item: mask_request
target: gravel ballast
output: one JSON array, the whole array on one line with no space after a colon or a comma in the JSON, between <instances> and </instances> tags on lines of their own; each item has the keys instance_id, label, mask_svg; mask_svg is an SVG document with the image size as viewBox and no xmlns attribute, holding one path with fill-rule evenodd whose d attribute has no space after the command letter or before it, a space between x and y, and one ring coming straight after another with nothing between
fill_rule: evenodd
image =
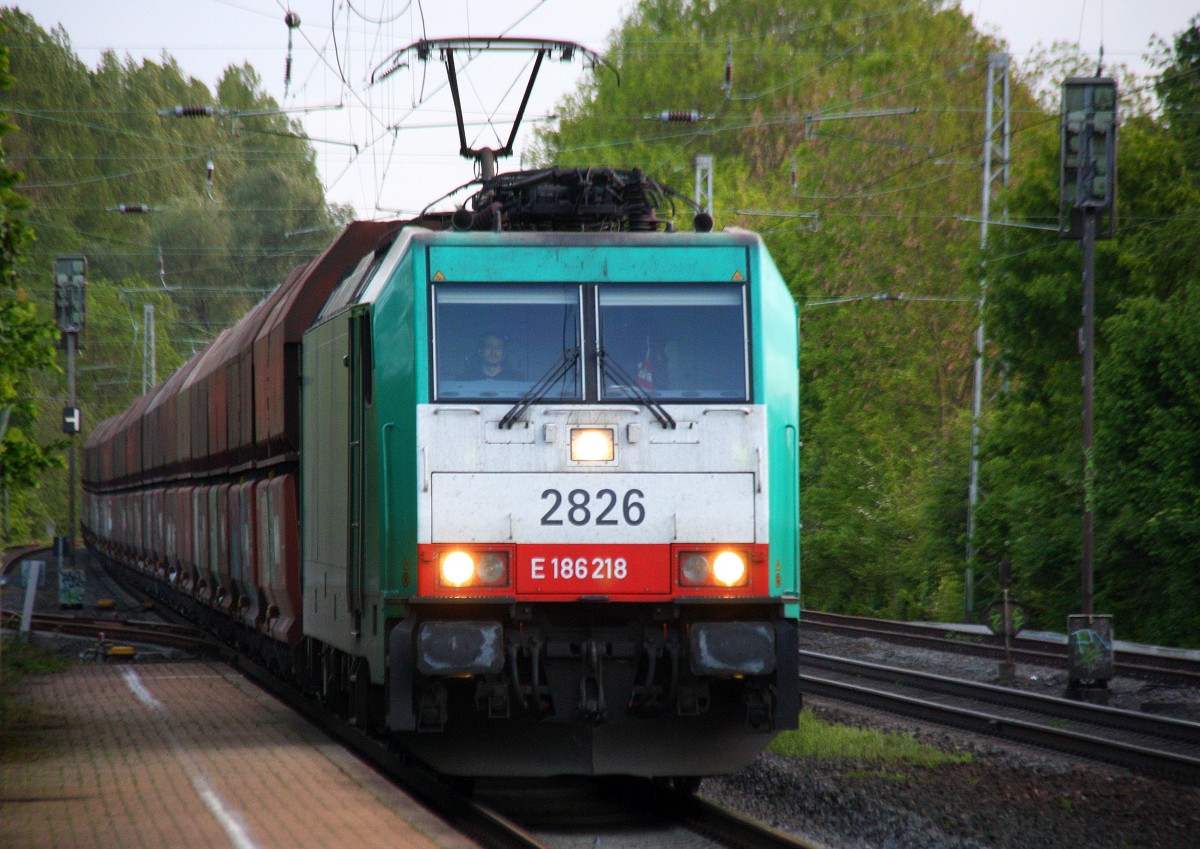
<instances>
[{"instance_id":1,"label":"gravel ballast","mask_svg":"<svg viewBox=\"0 0 1200 849\"><path fill-rule=\"evenodd\" d=\"M704 780L700 795L777 827L837 849L1190 849L1200 846L1200 788L1135 774L1123 769L835 702L806 697L805 704L826 721L908 734L943 750L970 753L972 762L931 767L790 758L768 753L739 775ZM897 646L876 640L844 638L810 631L802 640L803 649L999 684L995 661ZM1200 718L1200 692L1119 678L1110 683L1111 706L1160 713L1194 721ZM1015 686L1061 696L1066 686L1065 673L1057 670L1017 666Z\"/></svg>"}]
</instances>

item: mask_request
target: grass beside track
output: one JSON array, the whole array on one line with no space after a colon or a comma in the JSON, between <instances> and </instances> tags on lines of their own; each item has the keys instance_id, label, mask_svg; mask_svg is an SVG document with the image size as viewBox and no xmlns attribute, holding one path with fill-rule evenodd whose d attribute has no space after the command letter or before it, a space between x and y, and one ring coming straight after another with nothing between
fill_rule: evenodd
<instances>
[{"instance_id":1,"label":"grass beside track","mask_svg":"<svg viewBox=\"0 0 1200 849\"><path fill-rule=\"evenodd\" d=\"M798 729L783 732L770 746L770 751L783 756L878 765L934 767L946 764L967 763L973 759L969 754L945 751L919 741L908 735L856 728L824 721L806 709L801 713Z\"/></svg>"}]
</instances>

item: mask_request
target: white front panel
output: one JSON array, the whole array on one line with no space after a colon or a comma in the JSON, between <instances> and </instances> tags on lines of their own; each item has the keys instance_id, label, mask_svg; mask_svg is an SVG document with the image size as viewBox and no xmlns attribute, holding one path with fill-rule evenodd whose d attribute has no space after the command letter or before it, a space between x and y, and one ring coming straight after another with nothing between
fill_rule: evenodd
<instances>
[{"instance_id":1,"label":"white front panel","mask_svg":"<svg viewBox=\"0 0 1200 849\"><path fill-rule=\"evenodd\" d=\"M755 506L754 473L739 473L466 473L434 472L431 477L431 542L565 543L755 543Z\"/></svg>"},{"instance_id":2,"label":"white front panel","mask_svg":"<svg viewBox=\"0 0 1200 849\"><path fill-rule=\"evenodd\" d=\"M765 408L753 405L667 405L677 427L664 429L646 408L634 405L551 405L531 407L511 429L498 427L511 404L419 405L415 456L395 456L393 468L413 467L418 491L419 542L578 543L766 542L770 530L766 494L769 490L763 448L766 436ZM615 439L615 460L590 466L570 460L570 430L575 427L611 428ZM587 502L570 514L572 491L577 503ZM556 491L563 501L554 513L555 496L546 491ZM639 519L638 504L647 512L639 523Z\"/></svg>"}]
</instances>

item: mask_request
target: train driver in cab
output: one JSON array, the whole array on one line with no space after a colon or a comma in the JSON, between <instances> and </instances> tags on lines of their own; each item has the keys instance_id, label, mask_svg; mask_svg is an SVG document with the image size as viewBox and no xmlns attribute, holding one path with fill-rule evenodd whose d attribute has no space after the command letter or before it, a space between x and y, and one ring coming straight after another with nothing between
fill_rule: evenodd
<instances>
[{"instance_id":1,"label":"train driver in cab","mask_svg":"<svg viewBox=\"0 0 1200 849\"><path fill-rule=\"evenodd\" d=\"M464 378L475 380L483 379L498 380L523 380L524 376L512 363L506 351L506 339L498 333L488 332L480 338L476 351L476 361Z\"/></svg>"}]
</instances>

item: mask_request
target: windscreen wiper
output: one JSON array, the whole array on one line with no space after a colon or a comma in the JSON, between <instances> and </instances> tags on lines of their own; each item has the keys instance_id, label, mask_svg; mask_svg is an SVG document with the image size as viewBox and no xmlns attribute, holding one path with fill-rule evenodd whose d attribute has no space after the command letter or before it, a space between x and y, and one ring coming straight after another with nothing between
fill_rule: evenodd
<instances>
[{"instance_id":1,"label":"windscreen wiper","mask_svg":"<svg viewBox=\"0 0 1200 849\"><path fill-rule=\"evenodd\" d=\"M573 348L564 351L562 356L506 413L499 423L500 428L509 429L518 421L527 409L546 395L552 387L570 371L577 364L579 357L579 348Z\"/></svg>"},{"instance_id":2,"label":"windscreen wiper","mask_svg":"<svg viewBox=\"0 0 1200 849\"><path fill-rule=\"evenodd\" d=\"M623 390L637 401L648 408L664 429L676 429L676 422L666 409L646 392L629 373L618 364L615 358L610 357L602 348L597 351L601 367L602 375L606 376L612 374L620 383L612 388Z\"/></svg>"}]
</instances>

